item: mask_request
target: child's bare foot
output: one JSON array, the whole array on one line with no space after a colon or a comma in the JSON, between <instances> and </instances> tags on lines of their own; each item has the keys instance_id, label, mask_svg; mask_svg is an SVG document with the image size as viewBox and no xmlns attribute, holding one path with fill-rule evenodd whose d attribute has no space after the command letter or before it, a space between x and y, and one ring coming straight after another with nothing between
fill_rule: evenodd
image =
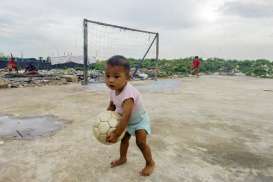
<instances>
[{"instance_id":1,"label":"child's bare foot","mask_svg":"<svg viewBox=\"0 0 273 182\"><path fill-rule=\"evenodd\" d=\"M125 163L126 163L127 159L125 158L126 159L121 159L120 157L120 159L112 161L111 164L111 168L121 165Z\"/></svg>"},{"instance_id":2,"label":"child's bare foot","mask_svg":"<svg viewBox=\"0 0 273 182\"><path fill-rule=\"evenodd\" d=\"M150 176L152 173L155 167L155 162L153 161L152 160L151 164L147 165L149 164L146 164L145 169L144 167L140 173L141 176Z\"/></svg>"}]
</instances>

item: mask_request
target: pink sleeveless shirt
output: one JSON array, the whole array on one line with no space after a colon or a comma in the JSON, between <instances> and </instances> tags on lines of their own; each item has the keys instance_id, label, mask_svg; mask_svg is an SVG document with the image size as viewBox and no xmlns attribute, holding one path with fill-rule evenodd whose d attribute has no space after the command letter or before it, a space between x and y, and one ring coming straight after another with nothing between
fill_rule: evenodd
<instances>
[{"instance_id":1,"label":"pink sleeveless shirt","mask_svg":"<svg viewBox=\"0 0 273 182\"><path fill-rule=\"evenodd\" d=\"M122 91L119 95L116 95L116 92L113 90L110 91L110 99L114 104L116 106L116 110L115 111L121 114L123 113L122 102L123 104L124 100L131 98L135 101L134 102L133 112L135 112L139 111L143 109L143 107L140 94L138 90L129 83L128 82Z\"/></svg>"}]
</instances>

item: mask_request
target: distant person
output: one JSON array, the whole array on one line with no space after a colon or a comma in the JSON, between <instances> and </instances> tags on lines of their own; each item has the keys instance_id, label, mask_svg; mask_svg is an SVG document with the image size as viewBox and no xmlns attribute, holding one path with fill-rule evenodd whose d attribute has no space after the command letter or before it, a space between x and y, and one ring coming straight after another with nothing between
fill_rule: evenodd
<instances>
[{"instance_id":1,"label":"distant person","mask_svg":"<svg viewBox=\"0 0 273 182\"><path fill-rule=\"evenodd\" d=\"M23 73L27 74L32 75L38 74L38 70L32 63L28 63L30 64L25 68L25 72Z\"/></svg>"},{"instance_id":2,"label":"distant person","mask_svg":"<svg viewBox=\"0 0 273 182\"><path fill-rule=\"evenodd\" d=\"M18 70L17 65L15 59L14 57L13 59L12 55L8 62L7 67L9 72L12 72L14 69L18 74Z\"/></svg>"},{"instance_id":3,"label":"distant person","mask_svg":"<svg viewBox=\"0 0 273 182\"><path fill-rule=\"evenodd\" d=\"M144 109L139 91L128 82L130 77L130 66L127 59L122 56L113 56L107 61L105 73L106 79L106 85L111 89L110 94L110 100L109 105L107 110L114 111L121 114L121 118L115 130L112 131L107 137L107 141L111 143L115 143L124 130L125 134L121 141L120 148L120 155L119 159L112 161L111 167L115 167L124 164L127 160L127 153L129 145L129 141L132 135L136 137L136 143L138 147L142 153L146 163L145 167L140 171L140 175L145 176L149 176L153 172L155 165L152 155L151 150L146 140L147 137L151 132L150 122L148 114Z\"/></svg>"},{"instance_id":4,"label":"distant person","mask_svg":"<svg viewBox=\"0 0 273 182\"><path fill-rule=\"evenodd\" d=\"M195 57L192 63L192 74L197 76L198 77L199 77L199 73L201 64L201 62L198 56L195 56Z\"/></svg>"}]
</instances>

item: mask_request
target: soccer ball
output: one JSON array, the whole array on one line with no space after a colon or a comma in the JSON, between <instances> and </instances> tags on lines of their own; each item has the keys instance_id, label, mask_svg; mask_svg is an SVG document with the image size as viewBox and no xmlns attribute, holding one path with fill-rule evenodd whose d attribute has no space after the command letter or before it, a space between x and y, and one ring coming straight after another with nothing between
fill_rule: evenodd
<instances>
[{"instance_id":1,"label":"soccer ball","mask_svg":"<svg viewBox=\"0 0 273 182\"><path fill-rule=\"evenodd\" d=\"M106 139L107 135L112 131L115 130L120 118L120 115L117 113L113 111L104 111L97 116L95 123L93 126L93 133L95 137L100 143L108 145L113 143L111 143L107 142ZM120 141L124 134L124 132L118 139L118 141Z\"/></svg>"}]
</instances>

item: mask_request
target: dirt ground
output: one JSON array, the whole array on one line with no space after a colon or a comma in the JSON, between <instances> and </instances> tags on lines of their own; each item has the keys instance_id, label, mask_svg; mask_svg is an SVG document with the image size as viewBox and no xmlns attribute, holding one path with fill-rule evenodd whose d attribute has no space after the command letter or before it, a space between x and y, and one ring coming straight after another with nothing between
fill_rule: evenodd
<instances>
[{"instance_id":1,"label":"dirt ground","mask_svg":"<svg viewBox=\"0 0 273 182\"><path fill-rule=\"evenodd\" d=\"M12 115L18 117L53 115L57 117L65 123L65 127L52 136L39 138L32 140L9 140L0 145L0 182L58 182L62 181L67 182L122 182L147 181L160 182L183 181L192 182L214 181L225 182L273 182L273 92L263 90L273 90L273 80L244 77L212 76L204 76L199 78L187 78L179 79L179 87L174 90L150 91L142 92L145 106L150 116L153 132L149 139L156 164L156 169L151 177L139 177L138 172L144 165L144 161L139 150L136 146L134 138L131 139L127 164L113 169L109 167L110 161L118 157L119 151L119 144L106 146L97 142L92 134L92 123L95 116L106 108L108 101L108 90L93 91L78 84L60 86L49 86L33 88L4 89L0 90L0 109L1 115ZM152 81L132 83L136 85L149 85Z\"/></svg>"}]
</instances>

